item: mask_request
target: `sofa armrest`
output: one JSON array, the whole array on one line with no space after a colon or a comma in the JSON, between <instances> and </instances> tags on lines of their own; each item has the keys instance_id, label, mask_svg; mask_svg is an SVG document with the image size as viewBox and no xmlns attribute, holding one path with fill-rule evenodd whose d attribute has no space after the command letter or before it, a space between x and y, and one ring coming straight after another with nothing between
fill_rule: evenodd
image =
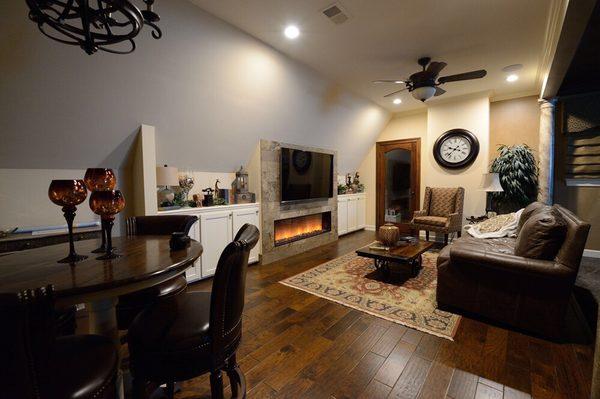
<instances>
[{"instance_id":1,"label":"sofa armrest","mask_svg":"<svg viewBox=\"0 0 600 399\"><path fill-rule=\"evenodd\" d=\"M425 210L416 210L418 211L414 211L413 216L413 220L416 217L423 216L427 216L427 211Z\"/></svg>"},{"instance_id":2,"label":"sofa armrest","mask_svg":"<svg viewBox=\"0 0 600 399\"><path fill-rule=\"evenodd\" d=\"M461 228L461 215L458 213L453 213L449 214L446 222L446 226L449 230L450 231L459 231Z\"/></svg>"},{"instance_id":3,"label":"sofa armrest","mask_svg":"<svg viewBox=\"0 0 600 399\"><path fill-rule=\"evenodd\" d=\"M575 277L576 273L568 267L553 261L527 258L515 255L488 251L476 249L472 247L464 248L454 248L450 247L450 258L452 263L456 262L461 264L470 265L477 267L488 267L512 273L520 273L538 277L542 277L550 279L563 280Z\"/></svg>"}]
</instances>

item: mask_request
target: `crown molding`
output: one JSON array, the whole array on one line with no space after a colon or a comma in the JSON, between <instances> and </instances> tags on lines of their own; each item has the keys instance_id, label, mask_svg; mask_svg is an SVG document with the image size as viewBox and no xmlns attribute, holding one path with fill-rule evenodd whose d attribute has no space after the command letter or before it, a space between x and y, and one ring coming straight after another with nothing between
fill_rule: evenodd
<instances>
[{"instance_id":1,"label":"crown molding","mask_svg":"<svg viewBox=\"0 0 600 399\"><path fill-rule=\"evenodd\" d=\"M551 0L551 4L548 12L548 16L544 38L544 43L536 75L536 79L537 87L541 90L539 94L543 94L558 44L570 0Z\"/></svg>"},{"instance_id":2,"label":"crown molding","mask_svg":"<svg viewBox=\"0 0 600 399\"><path fill-rule=\"evenodd\" d=\"M539 96L539 90L537 89L532 89L530 90L522 91L514 93L510 93L498 95L493 95L495 96L490 97L490 102L495 102L508 100L526 97L533 96Z\"/></svg>"}]
</instances>

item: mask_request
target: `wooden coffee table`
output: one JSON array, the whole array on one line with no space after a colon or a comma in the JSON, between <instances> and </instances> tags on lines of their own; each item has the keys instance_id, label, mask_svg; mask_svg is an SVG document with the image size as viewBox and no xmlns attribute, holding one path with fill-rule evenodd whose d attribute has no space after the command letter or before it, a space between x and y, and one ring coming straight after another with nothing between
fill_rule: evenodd
<instances>
[{"instance_id":1,"label":"wooden coffee table","mask_svg":"<svg viewBox=\"0 0 600 399\"><path fill-rule=\"evenodd\" d=\"M413 277L417 275L422 263L422 254L434 246L433 242L419 240L413 243L407 242L399 242L398 246L387 250L382 250L370 249L368 245L355 251L358 256L374 259L376 269L387 279L390 275L390 265L397 265L400 267L410 268Z\"/></svg>"}]
</instances>

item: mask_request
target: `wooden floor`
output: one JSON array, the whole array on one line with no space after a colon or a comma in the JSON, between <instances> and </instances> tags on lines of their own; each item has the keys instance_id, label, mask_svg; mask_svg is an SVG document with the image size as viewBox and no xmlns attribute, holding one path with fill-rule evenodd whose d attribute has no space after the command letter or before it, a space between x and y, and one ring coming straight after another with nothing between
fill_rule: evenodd
<instances>
[{"instance_id":1,"label":"wooden floor","mask_svg":"<svg viewBox=\"0 0 600 399\"><path fill-rule=\"evenodd\" d=\"M252 266L247 275L247 295L244 316L244 334L238 357L247 380L249 398L478 398L589 398L591 381L592 347L581 344L557 344L463 318L454 342L413 330L277 283L283 279L349 252L372 241L375 235L370 232L358 232L342 238L337 242L276 263ZM177 398L210 398L208 376L185 382ZM189 287L194 290L210 290L211 281L203 281Z\"/></svg>"}]
</instances>

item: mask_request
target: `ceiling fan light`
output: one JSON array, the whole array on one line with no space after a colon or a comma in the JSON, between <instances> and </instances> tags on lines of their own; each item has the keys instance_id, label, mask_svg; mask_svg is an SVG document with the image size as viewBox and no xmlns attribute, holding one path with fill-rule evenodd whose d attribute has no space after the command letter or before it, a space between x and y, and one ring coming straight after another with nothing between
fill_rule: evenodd
<instances>
[{"instance_id":1,"label":"ceiling fan light","mask_svg":"<svg viewBox=\"0 0 600 399\"><path fill-rule=\"evenodd\" d=\"M429 86L422 86L424 87L419 87L414 89L411 94L416 99L423 102L430 98L434 96L436 91L435 87Z\"/></svg>"}]
</instances>

